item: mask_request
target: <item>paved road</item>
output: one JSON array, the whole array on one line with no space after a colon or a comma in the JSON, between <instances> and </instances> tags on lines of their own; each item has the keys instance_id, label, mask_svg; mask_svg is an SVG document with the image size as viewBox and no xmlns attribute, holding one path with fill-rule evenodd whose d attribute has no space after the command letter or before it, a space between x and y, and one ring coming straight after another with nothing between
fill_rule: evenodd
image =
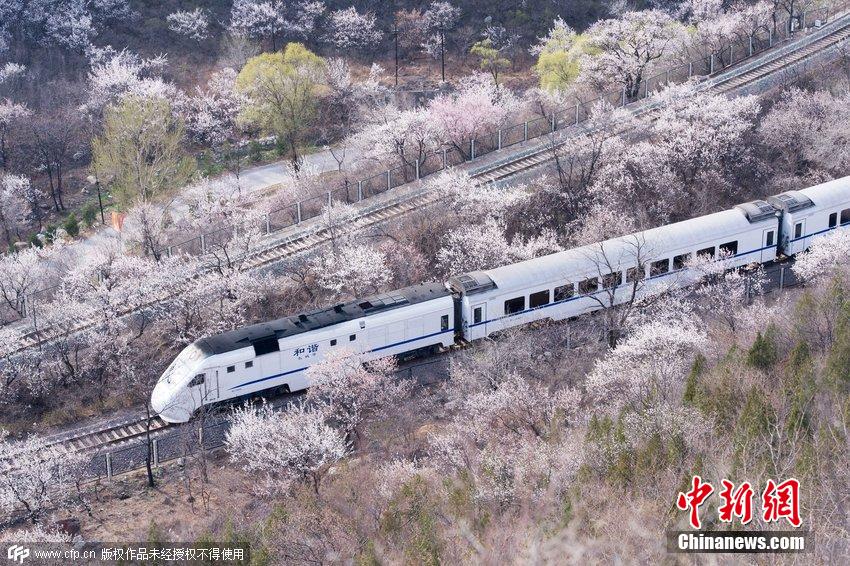
<instances>
[{"instance_id":1,"label":"paved road","mask_svg":"<svg viewBox=\"0 0 850 566\"><path fill-rule=\"evenodd\" d=\"M262 191L273 185L291 181L292 175L288 160L282 160L272 163L250 167L241 172L238 182L239 188L244 195ZM117 242L121 235L109 225L97 229L92 233L69 244L68 249L77 259L82 259L93 250L110 242ZM338 170L339 164L329 150L325 149L303 156L303 170L312 176ZM188 209L188 202L182 197L190 189L190 185L181 189L169 206L172 213L177 215L184 214ZM357 149L346 148L341 170L348 170L360 159L361 153ZM235 185L235 176L229 173L219 178L223 180L233 179ZM216 186L223 188L234 185L222 183ZM342 156L341 150L337 150L337 158Z\"/></svg>"}]
</instances>

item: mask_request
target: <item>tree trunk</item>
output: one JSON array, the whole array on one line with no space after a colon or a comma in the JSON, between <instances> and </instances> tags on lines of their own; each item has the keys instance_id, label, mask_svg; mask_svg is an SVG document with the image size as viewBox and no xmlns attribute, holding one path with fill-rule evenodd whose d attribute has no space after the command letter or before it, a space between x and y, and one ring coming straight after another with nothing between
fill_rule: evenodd
<instances>
[{"instance_id":1,"label":"tree trunk","mask_svg":"<svg viewBox=\"0 0 850 566\"><path fill-rule=\"evenodd\" d=\"M292 162L293 168L296 173L298 173L300 169L298 160L298 156L297 149L294 137L290 134L287 138L290 148L290 158Z\"/></svg>"},{"instance_id":2,"label":"tree trunk","mask_svg":"<svg viewBox=\"0 0 850 566\"><path fill-rule=\"evenodd\" d=\"M445 73L445 33L441 30L440 34L441 44L440 53L441 51L441 74L442 82L445 82L446 78Z\"/></svg>"},{"instance_id":3,"label":"tree trunk","mask_svg":"<svg viewBox=\"0 0 850 566\"><path fill-rule=\"evenodd\" d=\"M397 26L395 30L394 45L394 52L395 68L394 79L395 88L398 88L399 66L399 46L398 29Z\"/></svg>"},{"instance_id":4,"label":"tree trunk","mask_svg":"<svg viewBox=\"0 0 850 566\"><path fill-rule=\"evenodd\" d=\"M152 449L151 426L151 414L149 401L145 403L146 413L146 458L146 462L147 484L149 488L155 488L155 480L152 468L152 455L153 457Z\"/></svg>"}]
</instances>

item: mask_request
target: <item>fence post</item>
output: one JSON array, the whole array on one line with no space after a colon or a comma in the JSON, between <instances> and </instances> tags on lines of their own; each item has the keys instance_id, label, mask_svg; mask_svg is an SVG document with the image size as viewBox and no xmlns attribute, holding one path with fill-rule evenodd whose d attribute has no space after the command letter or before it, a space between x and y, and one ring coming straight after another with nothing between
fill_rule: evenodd
<instances>
[{"instance_id":1,"label":"fence post","mask_svg":"<svg viewBox=\"0 0 850 566\"><path fill-rule=\"evenodd\" d=\"M106 460L107 476L108 479L112 479L113 475L112 468L112 463L111 452L108 452L105 456Z\"/></svg>"},{"instance_id":2,"label":"fence post","mask_svg":"<svg viewBox=\"0 0 850 566\"><path fill-rule=\"evenodd\" d=\"M158 468L159 464L158 443L158 439L154 438L152 441L152 452L153 466Z\"/></svg>"},{"instance_id":3,"label":"fence post","mask_svg":"<svg viewBox=\"0 0 850 566\"><path fill-rule=\"evenodd\" d=\"M801 20L801 25L800 23L801 28L805 31L805 26L806 28L805 21L805 11L803 11L800 18Z\"/></svg>"},{"instance_id":4,"label":"fence post","mask_svg":"<svg viewBox=\"0 0 850 566\"><path fill-rule=\"evenodd\" d=\"M670 71L668 68L666 71L665 82L665 84L669 84L670 80Z\"/></svg>"},{"instance_id":5,"label":"fence post","mask_svg":"<svg viewBox=\"0 0 850 566\"><path fill-rule=\"evenodd\" d=\"M390 190L391 188L391 171L389 170L388 169L386 173L387 181L387 190Z\"/></svg>"},{"instance_id":6,"label":"fence post","mask_svg":"<svg viewBox=\"0 0 850 566\"><path fill-rule=\"evenodd\" d=\"M714 70L714 55L713 52L710 56L710 73L708 74L713 74Z\"/></svg>"},{"instance_id":7,"label":"fence post","mask_svg":"<svg viewBox=\"0 0 850 566\"><path fill-rule=\"evenodd\" d=\"M497 149L500 150L502 149L502 130L500 127L498 131L498 136Z\"/></svg>"},{"instance_id":8,"label":"fence post","mask_svg":"<svg viewBox=\"0 0 850 566\"><path fill-rule=\"evenodd\" d=\"M576 126L579 122L579 105L580 104L576 103L575 108L575 124Z\"/></svg>"},{"instance_id":9,"label":"fence post","mask_svg":"<svg viewBox=\"0 0 850 566\"><path fill-rule=\"evenodd\" d=\"M205 239L205 235L203 234L201 234L200 239L201 247L201 251L202 253L206 253Z\"/></svg>"},{"instance_id":10,"label":"fence post","mask_svg":"<svg viewBox=\"0 0 850 566\"><path fill-rule=\"evenodd\" d=\"M524 126L524 140L522 141L528 141L528 121L525 121Z\"/></svg>"},{"instance_id":11,"label":"fence post","mask_svg":"<svg viewBox=\"0 0 850 566\"><path fill-rule=\"evenodd\" d=\"M471 160L475 160L475 140L473 137L470 141L471 156Z\"/></svg>"},{"instance_id":12,"label":"fence post","mask_svg":"<svg viewBox=\"0 0 850 566\"><path fill-rule=\"evenodd\" d=\"M622 94L621 105L623 108L626 104L626 87L624 86L622 90Z\"/></svg>"},{"instance_id":13,"label":"fence post","mask_svg":"<svg viewBox=\"0 0 850 566\"><path fill-rule=\"evenodd\" d=\"M329 191L327 193L327 205L328 207L332 206L332 193L333 192Z\"/></svg>"},{"instance_id":14,"label":"fence post","mask_svg":"<svg viewBox=\"0 0 850 566\"><path fill-rule=\"evenodd\" d=\"M784 275L785 267L781 265L780 269L779 288L781 290L782 290L784 286Z\"/></svg>"},{"instance_id":15,"label":"fence post","mask_svg":"<svg viewBox=\"0 0 850 566\"><path fill-rule=\"evenodd\" d=\"M773 37L772 28L768 28L769 34L769 47L772 47L773 43Z\"/></svg>"},{"instance_id":16,"label":"fence post","mask_svg":"<svg viewBox=\"0 0 850 566\"><path fill-rule=\"evenodd\" d=\"M556 115L554 111L551 118L551 131L554 132L556 128Z\"/></svg>"},{"instance_id":17,"label":"fence post","mask_svg":"<svg viewBox=\"0 0 850 566\"><path fill-rule=\"evenodd\" d=\"M732 64L734 60L733 55L733 45L734 44L730 43L730 54L729 65L731 65Z\"/></svg>"},{"instance_id":18,"label":"fence post","mask_svg":"<svg viewBox=\"0 0 850 566\"><path fill-rule=\"evenodd\" d=\"M204 429L203 425L198 428L198 433L199 449L203 451L204 434L203 436Z\"/></svg>"},{"instance_id":19,"label":"fence post","mask_svg":"<svg viewBox=\"0 0 850 566\"><path fill-rule=\"evenodd\" d=\"M688 78L691 78L693 73L693 62L689 62L689 65Z\"/></svg>"},{"instance_id":20,"label":"fence post","mask_svg":"<svg viewBox=\"0 0 850 566\"><path fill-rule=\"evenodd\" d=\"M301 201L296 202L297 219L296 224L300 224L302 220L301 205Z\"/></svg>"},{"instance_id":21,"label":"fence post","mask_svg":"<svg viewBox=\"0 0 850 566\"><path fill-rule=\"evenodd\" d=\"M168 249L168 256L169 258L173 257L173 246L169 246Z\"/></svg>"},{"instance_id":22,"label":"fence post","mask_svg":"<svg viewBox=\"0 0 850 566\"><path fill-rule=\"evenodd\" d=\"M267 235L270 234L270 214L266 214L265 216L265 220L266 230Z\"/></svg>"},{"instance_id":23,"label":"fence post","mask_svg":"<svg viewBox=\"0 0 850 566\"><path fill-rule=\"evenodd\" d=\"M415 164L415 176L416 180L420 180L420 165L419 160L417 157Z\"/></svg>"},{"instance_id":24,"label":"fence post","mask_svg":"<svg viewBox=\"0 0 850 566\"><path fill-rule=\"evenodd\" d=\"M749 36L749 56L752 56L753 54L753 40L752 36Z\"/></svg>"}]
</instances>

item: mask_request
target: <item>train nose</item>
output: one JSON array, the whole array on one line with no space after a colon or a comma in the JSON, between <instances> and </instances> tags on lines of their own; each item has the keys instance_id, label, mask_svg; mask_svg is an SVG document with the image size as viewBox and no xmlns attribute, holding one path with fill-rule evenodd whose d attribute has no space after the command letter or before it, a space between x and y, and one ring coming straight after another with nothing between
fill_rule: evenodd
<instances>
[{"instance_id":1,"label":"train nose","mask_svg":"<svg viewBox=\"0 0 850 566\"><path fill-rule=\"evenodd\" d=\"M179 393L165 381L162 381L155 386L151 395L151 409L161 418L165 421L171 423L182 423L188 421L190 414L185 408L181 406Z\"/></svg>"}]
</instances>

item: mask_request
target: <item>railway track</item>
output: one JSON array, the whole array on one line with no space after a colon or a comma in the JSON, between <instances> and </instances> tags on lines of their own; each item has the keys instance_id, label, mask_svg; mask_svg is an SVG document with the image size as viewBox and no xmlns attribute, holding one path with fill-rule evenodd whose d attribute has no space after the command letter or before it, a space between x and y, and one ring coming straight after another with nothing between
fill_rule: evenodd
<instances>
[{"instance_id":1,"label":"railway track","mask_svg":"<svg viewBox=\"0 0 850 566\"><path fill-rule=\"evenodd\" d=\"M710 92L727 93L762 80L804 61L816 54L835 46L850 37L850 16L845 15L826 26L832 28L820 38L802 46L806 36L775 51L767 52L756 61L747 60L703 80L699 88ZM470 171L470 176L480 183L491 183L538 167L551 160L553 148L580 138L590 130L578 123L557 131L546 141L500 162ZM252 251L242 261L243 268L252 269L263 267L293 256L328 242L332 238L328 231L315 224L298 234L272 240ZM350 232L380 225L436 203L440 197L439 192L426 190L421 189L363 208L361 213L343 232ZM18 347L12 353L47 343L94 326L95 320L72 321L64 326L29 331L20 338ZM151 308L176 296L183 290L180 285L172 294L157 297L143 304L133 306L120 313L124 316ZM632 112L635 116L645 116L658 110L660 104L650 99L635 103ZM616 123L608 122L604 127L617 127ZM200 273L196 277L204 278L205 274Z\"/></svg>"}]
</instances>

